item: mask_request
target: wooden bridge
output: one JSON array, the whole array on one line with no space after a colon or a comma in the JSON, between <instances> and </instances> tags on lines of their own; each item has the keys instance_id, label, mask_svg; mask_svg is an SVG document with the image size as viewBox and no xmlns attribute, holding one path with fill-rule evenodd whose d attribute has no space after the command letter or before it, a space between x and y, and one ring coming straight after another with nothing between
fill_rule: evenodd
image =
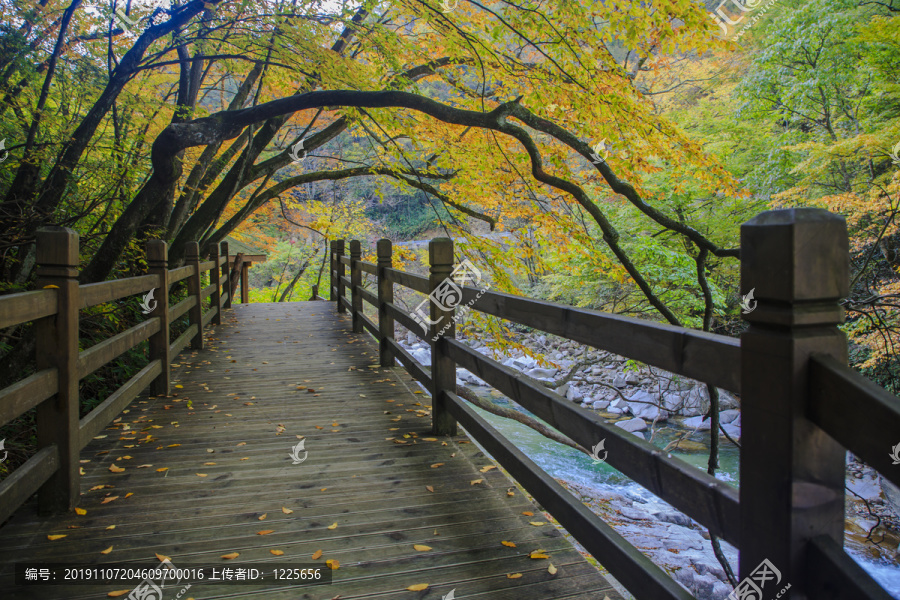
<instances>
[{"instance_id":1,"label":"wooden bridge","mask_svg":"<svg viewBox=\"0 0 900 600\"><path fill-rule=\"evenodd\" d=\"M149 243L147 276L82 286L77 283L78 238L68 230L42 230L37 241L38 290L0 297L0 328L34 321L38 361L37 372L0 392L0 423L36 408L39 450L0 484L0 543L0 589L16 598L159 597L135 595L135 584L54 585L12 580L15 564L55 563L152 565L239 567L293 564L320 568L334 579L328 587L285 581L245 584L191 580L190 590L165 588L167 598L460 598L621 598L610 585L560 534L550 519L563 526L638 599L691 598L690 594L506 440L456 395L456 365L467 368L585 448L605 438L608 463L740 549L740 592L756 585L767 599L789 585L782 598L890 598L843 550L844 456L847 448L896 484L900 476L888 460L900 423L900 400L848 369L838 301L848 293L848 249L844 221L824 211L808 209L766 212L742 226L742 289L755 288L758 303L740 340L454 284L453 242L441 238L430 243L430 276L424 277L392 269L390 241L378 242L377 263L363 262L359 242L331 244L332 303L244 304L229 311L227 248L201 262L196 244L189 245L186 266L168 270L165 243ZM741 482L740 491L637 438L455 340L454 310L462 305L656 366L740 394L742 405ZM145 322L79 353L78 310L142 293L163 289ZM88 415L78 414L78 382L145 339L150 341L148 365ZM424 337L432 346L431 368L420 366L393 338L395 321ZM395 284L429 295L428 314L411 315L393 302ZM471 441L476 441L522 488L512 483ZM363 272L376 275L377 291L362 287ZM363 302L376 307L378 319L366 317ZM187 281L187 293L180 300L179 281ZM850 414L841 409L848 401L858 407ZM457 435L459 423L472 439Z\"/></svg>"}]
</instances>

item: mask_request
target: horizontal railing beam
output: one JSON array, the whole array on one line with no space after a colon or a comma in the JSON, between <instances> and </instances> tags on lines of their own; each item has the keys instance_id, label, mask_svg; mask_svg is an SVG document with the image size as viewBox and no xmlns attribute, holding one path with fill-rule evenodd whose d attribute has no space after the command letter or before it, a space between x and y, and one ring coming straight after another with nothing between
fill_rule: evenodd
<instances>
[{"instance_id":1,"label":"horizontal railing beam","mask_svg":"<svg viewBox=\"0 0 900 600\"><path fill-rule=\"evenodd\" d=\"M4 522L53 475L59 467L59 461L58 446L50 445L39 450L24 463L18 467L5 479L0 484L0 523Z\"/></svg>"},{"instance_id":2,"label":"horizontal railing beam","mask_svg":"<svg viewBox=\"0 0 900 600\"><path fill-rule=\"evenodd\" d=\"M384 272L387 279L392 282L427 295L431 293L430 283L428 277L425 277L408 273L392 268L385 268Z\"/></svg>"},{"instance_id":3,"label":"horizontal railing beam","mask_svg":"<svg viewBox=\"0 0 900 600\"><path fill-rule=\"evenodd\" d=\"M159 331L160 327L160 319L155 317L132 327L79 353L79 379L87 376Z\"/></svg>"},{"instance_id":4,"label":"horizontal railing beam","mask_svg":"<svg viewBox=\"0 0 900 600\"><path fill-rule=\"evenodd\" d=\"M413 319L410 314L395 304L393 303L386 303L386 310L391 317L416 335L421 339L425 339L427 335L421 324L420 324Z\"/></svg>"},{"instance_id":5,"label":"horizontal railing beam","mask_svg":"<svg viewBox=\"0 0 900 600\"><path fill-rule=\"evenodd\" d=\"M84 309L89 307L114 301L126 297L144 293L160 286L159 277L155 275L145 275L140 276L89 284L80 286L80 308Z\"/></svg>"},{"instance_id":6,"label":"horizontal railing beam","mask_svg":"<svg viewBox=\"0 0 900 600\"><path fill-rule=\"evenodd\" d=\"M537 381L484 356L458 341L442 338L440 342L449 356L460 366L467 369L585 448L590 448L604 440L608 457L606 462L676 508L704 525L714 534L739 547L739 517L738 490L622 429L606 423L600 416L577 405L548 390Z\"/></svg>"},{"instance_id":7,"label":"horizontal railing beam","mask_svg":"<svg viewBox=\"0 0 900 600\"><path fill-rule=\"evenodd\" d=\"M0 426L8 423L57 393L58 379L57 369L53 367L39 371L7 387L0 390Z\"/></svg>"},{"instance_id":8,"label":"horizontal railing beam","mask_svg":"<svg viewBox=\"0 0 900 600\"><path fill-rule=\"evenodd\" d=\"M425 387L430 389L431 383L431 373L429 368L419 364L408 351L407 351L394 340L389 338L386 340L389 350L395 359L399 361L404 366L411 376Z\"/></svg>"},{"instance_id":9,"label":"horizontal railing beam","mask_svg":"<svg viewBox=\"0 0 900 600\"><path fill-rule=\"evenodd\" d=\"M367 317L360 312L359 317L364 328L368 330L374 336L376 340L380 340L380 335L379 330L377 325Z\"/></svg>"},{"instance_id":10,"label":"horizontal railing beam","mask_svg":"<svg viewBox=\"0 0 900 600\"><path fill-rule=\"evenodd\" d=\"M740 394L740 341L734 338L597 311L512 295L464 287L462 303L474 302L473 309L610 352Z\"/></svg>"},{"instance_id":11,"label":"horizontal railing beam","mask_svg":"<svg viewBox=\"0 0 900 600\"><path fill-rule=\"evenodd\" d=\"M12 294L0 297L0 329L6 328L52 315L57 312L57 295L54 289L43 289L39 290Z\"/></svg>"},{"instance_id":12,"label":"horizontal railing beam","mask_svg":"<svg viewBox=\"0 0 900 600\"><path fill-rule=\"evenodd\" d=\"M168 317L170 323L183 316L192 308L194 307L197 301L196 297L192 295L189 295L177 304L169 308Z\"/></svg>"},{"instance_id":13,"label":"horizontal railing beam","mask_svg":"<svg viewBox=\"0 0 900 600\"><path fill-rule=\"evenodd\" d=\"M364 288L360 287L358 290L361 298L367 302L371 305L377 307L378 305L378 300L377 295Z\"/></svg>"},{"instance_id":14,"label":"horizontal railing beam","mask_svg":"<svg viewBox=\"0 0 900 600\"><path fill-rule=\"evenodd\" d=\"M360 261L359 260L358 265L361 271L367 273L374 275L377 275L377 265L368 262Z\"/></svg>"},{"instance_id":15,"label":"horizontal railing beam","mask_svg":"<svg viewBox=\"0 0 900 600\"><path fill-rule=\"evenodd\" d=\"M192 275L193 271L193 265L187 265L182 267L170 270L168 279L169 285L171 285L177 282L185 279Z\"/></svg>"},{"instance_id":16,"label":"horizontal railing beam","mask_svg":"<svg viewBox=\"0 0 900 600\"><path fill-rule=\"evenodd\" d=\"M808 544L805 565L808 577L806 593L808 598L834 600L889 600L894 597L889 594L852 558L833 540L824 535L811 540Z\"/></svg>"},{"instance_id":17,"label":"horizontal railing beam","mask_svg":"<svg viewBox=\"0 0 900 600\"><path fill-rule=\"evenodd\" d=\"M152 380L162 372L162 365L158 359L148 364L84 417L80 419L79 425L80 433L80 448L83 448L104 428L136 397L149 385Z\"/></svg>"},{"instance_id":18,"label":"horizontal railing beam","mask_svg":"<svg viewBox=\"0 0 900 600\"><path fill-rule=\"evenodd\" d=\"M175 341L170 344L170 356L174 357L180 353L190 342L192 338L196 335L198 329L196 324L193 324L186 329Z\"/></svg>"}]
</instances>

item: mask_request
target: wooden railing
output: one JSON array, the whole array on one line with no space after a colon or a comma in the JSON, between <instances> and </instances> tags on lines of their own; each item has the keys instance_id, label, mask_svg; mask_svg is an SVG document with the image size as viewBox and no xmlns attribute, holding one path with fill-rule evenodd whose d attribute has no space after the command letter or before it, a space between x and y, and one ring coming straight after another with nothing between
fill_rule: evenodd
<instances>
[{"instance_id":1,"label":"wooden railing","mask_svg":"<svg viewBox=\"0 0 900 600\"><path fill-rule=\"evenodd\" d=\"M169 395L171 357L181 352L189 343L195 350L203 347L202 328L210 322L220 324L223 308L230 307L228 292L221 292L228 279L227 246L224 242L221 253L215 247L210 261L200 261L198 243L187 243L185 267L168 270L166 242L155 240L147 242L148 275L84 285L78 284L79 234L66 228L47 228L36 233L37 290L0 296L0 329L33 321L36 346L36 372L0 391L0 424L6 424L36 406L37 452L0 483L0 524L36 491L41 512L69 510L76 505L80 492L79 452L148 385L153 395ZM154 289L154 306L146 320L85 350L79 351L79 310L148 292ZM79 418L79 381L144 341L148 339L149 363L85 416ZM188 297L170 308L169 291L173 284L187 279ZM170 342L170 324L187 313L190 326L175 340ZM209 272L210 285L201 288L201 274ZM203 313L203 300L211 298L210 309Z\"/></svg>"},{"instance_id":2,"label":"wooden railing","mask_svg":"<svg viewBox=\"0 0 900 600\"><path fill-rule=\"evenodd\" d=\"M760 581L758 568L765 559L781 573L777 588L771 575L762 587L764 599L773 598L789 583L791 587L779 598L844 599L851 600L891 598L843 549L845 454L847 449L900 486L900 470L889 461L891 448L900 441L900 400L847 367L847 341L838 327L844 313L838 302L849 293L849 249L844 219L819 209L794 209L762 213L741 227L741 289L754 290L758 305L745 317L750 326L740 339L448 283L453 266L453 243L444 237L429 244L430 275L425 277L392 269L391 242L378 241L377 264L360 261L360 243L352 240L348 257L342 239L331 243L331 296L339 312L350 311L354 332L368 331L379 341L381 366L392 367L398 361L432 393L433 433L454 436L458 422L628 590L641 600L691 599L688 592L501 435L456 394L456 366L467 369L587 449L605 439L606 462L740 550L740 590ZM476 310L636 360L740 394L742 414L739 491L552 392L539 383L455 340L455 306L470 304ZM428 325L393 303L394 284L430 295ZM395 321L431 344L431 367L421 366L394 338ZM362 273L376 274L377 294L361 287ZM377 308L377 324L363 314L363 301Z\"/></svg>"}]
</instances>

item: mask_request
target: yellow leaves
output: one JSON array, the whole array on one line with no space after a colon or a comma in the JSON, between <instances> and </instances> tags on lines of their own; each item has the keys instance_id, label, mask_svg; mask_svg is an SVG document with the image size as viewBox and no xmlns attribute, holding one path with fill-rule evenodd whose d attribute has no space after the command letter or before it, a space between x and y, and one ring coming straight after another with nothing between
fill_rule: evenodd
<instances>
[{"instance_id":1,"label":"yellow leaves","mask_svg":"<svg viewBox=\"0 0 900 600\"><path fill-rule=\"evenodd\" d=\"M281 507L283 508L281 509L284 514L290 514L294 512L294 511L285 507Z\"/></svg>"},{"instance_id":2,"label":"yellow leaves","mask_svg":"<svg viewBox=\"0 0 900 600\"><path fill-rule=\"evenodd\" d=\"M155 554L156 558L161 562L171 561L170 557L156 553Z\"/></svg>"},{"instance_id":3,"label":"yellow leaves","mask_svg":"<svg viewBox=\"0 0 900 600\"><path fill-rule=\"evenodd\" d=\"M120 597L132 591L132 589L126 589L122 590L118 590L112 591L107 594L107 597Z\"/></svg>"},{"instance_id":4,"label":"yellow leaves","mask_svg":"<svg viewBox=\"0 0 900 600\"><path fill-rule=\"evenodd\" d=\"M444 463L437 463L430 465L430 468L438 468L444 465Z\"/></svg>"},{"instance_id":5,"label":"yellow leaves","mask_svg":"<svg viewBox=\"0 0 900 600\"><path fill-rule=\"evenodd\" d=\"M179 384L176 384L174 387L178 389L183 389L183 385Z\"/></svg>"},{"instance_id":6,"label":"yellow leaves","mask_svg":"<svg viewBox=\"0 0 900 600\"><path fill-rule=\"evenodd\" d=\"M492 465L488 465L479 470L481 473L485 473L491 470L496 468L496 466Z\"/></svg>"},{"instance_id":7,"label":"yellow leaves","mask_svg":"<svg viewBox=\"0 0 900 600\"><path fill-rule=\"evenodd\" d=\"M274 532L274 530L262 530L257 532L257 535L266 535L270 534Z\"/></svg>"},{"instance_id":8,"label":"yellow leaves","mask_svg":"<svg viewBox=\"0 0 900 600\"><path fill-rule=\"evenodd\" d=\"M340 565L338 560L331 559L327 559L326 564L329 568L333 570L337 570L338 569Z\"/></svg>"},{"instance_id":9,"label":"yellow leaves","mask_svg":"<svg viewBox=\"0 0 900 600\"><path fill-rule=\"evenodd\" d=\"M141 464L143 465L138 465L137 468L148 468L154 466L151 464Z\"/></svg>"},{"instance_id":10,"label":"yellow leaves","mask_svg":"<svg viewBox=\"0 0 900 600\"><path fill-rule=\"evenodd\" d=\"M517 545L513 542L507 541L501 541L501 544L508 547L512 547L515 548L516 546Z\"/></svg>"},{"instance_id":11,"label":"yellow leaves","mask_svg":"<svg viewBox=\"0 0 900 600\"><path fill-rule=\"evenodd\" d=\"M270 549L270 553L276 556L282 556L284 553L284 551L275 549Z\"/></svg>"},{"instance_id":12,"label":"yellow leaves","mask_svg":"<svg viewBox=\"0 0 900 600\"><path fill-rule=\"evenodd\" d=\"M332 530L336 529L338 527L338 523L336 522L333 523L333 524L327 527L327 529Z\"/></svg>"},{"instance_id":13,"label":"yellow leaves","mask_svg":"<svg viewBox=\"0 0 900 600\"><path fill-rule=\"evenodd\" d=\"M424 441L434 442L438 441L437 438L429 437L427 438L419 438L422 439Z\"/></svg>"},{"instance_id":14,"label":"yellow leaves","mask_svg":"<svg viewBox=\"0 0 900 600\"><path fill-rule=\"evenodd\" d=\"M164 467L162 468L157 468L156 471L159 472L164 472L168 470L168 467Z\"/></svg>"},{"instance_id":15,"label":"yellow leaves","mask_svg":"<svg viewBox=\"0 0 900 600\"><path fill-rule=\"evenodd\" d=\"M315 552L311 557L312 560L317 560L322 557L323 553L324 552L320 549Z\"/></svg>"},{"instance_id":16,"label":"yellow leaves","mask_svg":"<svg viewBox=\"0 0 900 600\"><path fill-rule=\"evenodd\" d=\"M228 560L232 560L238 557L240 554L236 552L231 552L233 553L226 554L221 556L221 558Z\"/></svg>"},{"instance_id":17,"label":"yellow leaves","mask_svg":"<svg viewBox=\"0 0 900 600\"><path fill-rule=\"evenodd\" d=\"M534 526L541 526L547 523L545 522L539 522L531 521L530 524Z\"/></svg>"},{"instance_id":18,"label":"yellow leaves","mask_svg":"<svg viewBox=\"0 0 900 600\"><path fill-rule=\"evenodd\" d=\"M423 552L432 550L432 547L425 545L421 544L417 544L413 546L415 550Z\"/></svg>"},{"instance_id":19,"label":"yellow leaves","mask_svg":"<svg viewBox=\"0 0 900 600\"><path fill-rule=\"evenodd\" d=\"M116 525L111 525L104 528L107 530L112 530L116 528Z\"/></svg>"},{"instance_id":20,"label":"yellow leaves","mask_svg":"<svg viewBox=\"0 0 900 600\"><path fill-rule=\"evenodd\" d=\"M110 465L109 470L110 472L115 473L121 473L125 471L125 469L118 466L114 463Z\"/></svg>"},{"instance_id":21,"label":"yellow leaves","mask_svg":"<svg viewBox=\"0 0 900 600\"><path fill-rule=\"evenodd\" d=\"M265 520L267 517L267 513L265 513L258 517L259 522L260 521Z\"/></svg>"},{"instance_id":22,"label":"yellow leaves","mask_svg":"<svg viewBox=\"0 0 900 600\"><path fill-rule=\"evenodd\" d=\"M217 464L218 463L212 462L206 462L205 461L204 466L213 466Z\"/></svg>"},{"instance_id":23,"label":"yellow leaves","mask_svg":"<svg viewBox=\"0 0 900 600\"><path fill-rule=\"evenodd\" d=\"M406 589L409 591L421 591L426 589L430 586L429 585L428 583L423 583L419 584L415 584L407 587Z\"/></svg>"},{"instance_id":24,"label":"yellow leaves","mask_svg":"<svg viewBox=\"0 0 900 600\"><path fill-rule=\"evenodd\" d=\"M520 514L522 514L526 516L533 516L534 514L533 512L529 511L524 511Z\"/></svg>"},{"instance_id":25,"label":"yellow leaves","mask_svg":"<svg viewBox=\"0 0 900 600\"><path fill-rule=\"evenodd\" d=\"M477 480L472 480L470 481L470 485L475 485L483 483L484 479L475 479Z\"/></svg>"},{"instance_id":26,"label":"yellow leaves","mask_svg":"<svg viewBox=\"0 0 900 600\"><path fill-rule=\"evenodd\" d=\"M529 558L534 559L545 559L549 558L549 555L545 554L544 551L539 549L540 550L536 550L532 551L529 555Z\"/></svg>"},{"instance_id":27,"label":"yellow leaves","mask_svg":"<svg viewBox=\"0 0 900 600\"><path fill-rule=\"evenodd\" d=\"M77 515L82 515L82 516L87 514L87 512L85 509L78 507L77 507L74 509Z\"/></svg>"},{"instance_id":28,"label":"yellow leaves","mask_svg":"<svg viewBox=\"0 0 900 600\"><path fill-rule=\"evenodd\" d=\"M102 500L100 504L106 504L114 501L118 499L120 497L118 496L108 496Z\"/></svg>"},{"instance_id":29,"label":"yellow leaves","mask_svg":"<svg viewBox=\"0 0 900 600\"><path fill-rule=\"evenodd\" d=\"M113 546L110 546L104 550L103 549L100 553L104 555L107 555L111 553L113 549Z\"/></svg>"},{"instance_id":30,"label":"yellow leaves","mask_svg":"<svg viewBox=\"0 0 900 600\"><path fill-rule=\"evenodd\" d=\"M196 476L201 477L207 477L208 475L209 474L199 473L195 473Z\"/></svg>"},{"instance_id":31,"label":"yellow leaves","mask_svg":"<svg viewBox=\"0 0 900 600\"><path fill-rule=\"evenodd\" d=\"M554 575L557 573L558 569L551 563L550 563L547 570L550 575Z\"/></svg>"},{"instance_id":32,"label":"yellow leaves","mask_svg":"<svg viewBox=\"0 0 900 600\"><path fill-rule=\"evenodd\" d=\"M181 446L181 444L171 444L166 447L169 448L177 447Z\"/></svg>"},{"instance_id":33,"label":"yellow leaves","mask_svg":"<svg viewBox=\"0 0 900 600\"><path fill-rule=\"evenodd\" d=\"M522 574L520 573L515 573L511 574L508 574L505 576L509 579L517 579L522 577Z\"/></svg>"},{"instance_id":34,"label":"yellow leaves","mask_svg":"<svg viewBox=\"0 0 900 600\"><path fill-rule=\"evenodd\" d=\"M433 493L434 492L434 488L433 487L429 485L430 486L425 486L426 490Z\"/></svg>"},{"instance_id":35,"label":"yellow leaves","mask_svg":"<svg viewBox=\"0 0 900 600\"><path fill-rule=\"evenodd\" d=\"M47 539L50 541L55 541L63 538L68 536L65 534L58 534L54 535L47 535Z\"/></svg>"}]
</instances>

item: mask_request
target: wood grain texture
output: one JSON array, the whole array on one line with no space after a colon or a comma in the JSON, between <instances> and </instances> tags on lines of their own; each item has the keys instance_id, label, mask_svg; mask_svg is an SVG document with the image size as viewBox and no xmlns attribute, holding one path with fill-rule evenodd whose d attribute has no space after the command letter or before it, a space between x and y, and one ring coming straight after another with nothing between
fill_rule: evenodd
<instances>
[{"instance_id":1,"label":"wood grain texture","mask_svg":"<svg viewBox=\"0 0 900 600\"><path fill-rule=\"evenodd\" d=\"M207 335L205 351L192 350L173 358L171 397L139 397L83 451L82 517L71 512L50 518L39 517L29 502L0 531L0 586L6 598L99 599L128 585L16 588L11 580L14 561L128 562L149 566L160 564L154 554L169 556L174 564L238 565L250 563L282 564L339 561L332 585L307 587L195 584L185 596L201 600L219 598L312 599L437 600L454 588L457 598L485 600L622 598L552 525L533 527L528 522L548 520L518 489L508 496L512 484L500 470L478 471L493 462L463 435L444 439L431 436L430 398L401 367L380 368L378 349L368 334L351 334L349 315L336 315L332 304L318 302L240 305L223 315L223 325ZM289 454L303 435L308 459L295 466ZM534 549L545 549L551 559L529 559ZM407 586L428 582L426 592L408 592ZM241 553L233 562L220 558L231 551ZM430 545L431 551L416 551L413 544ZM546 570L550 562L559 570L553 577ZM515 541L515 549L501 545L502 540ZM65 538L47 541L52 534L66 534ZM324 553L316 562L310 558L319 549ZM113 463L124 472L109 472Z\"/></svg>"}]
</instances>

